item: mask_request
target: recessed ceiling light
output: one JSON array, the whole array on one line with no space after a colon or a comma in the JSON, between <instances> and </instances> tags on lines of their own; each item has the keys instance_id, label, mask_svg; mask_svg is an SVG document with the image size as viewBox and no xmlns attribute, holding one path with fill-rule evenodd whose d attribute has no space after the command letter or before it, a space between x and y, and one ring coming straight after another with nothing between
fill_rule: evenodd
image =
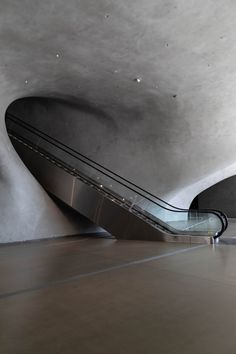
<instances>
[{"instance_id":1,"label":"recessed ceiling light","mask_svg":"<svg viewBox=\"0 0 236 354\"><path fill-rule=\"evenodd\" d=\"M138 77L134 79L135 82L140 83L142 80L142 78L140 77Z\"/></svg>"}]
</instances>

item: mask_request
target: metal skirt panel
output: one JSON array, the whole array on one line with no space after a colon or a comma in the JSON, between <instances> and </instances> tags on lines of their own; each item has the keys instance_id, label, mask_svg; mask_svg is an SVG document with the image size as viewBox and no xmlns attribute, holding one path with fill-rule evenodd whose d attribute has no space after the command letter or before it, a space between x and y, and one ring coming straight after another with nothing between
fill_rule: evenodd
<instances>
[{"instance_id":1,"label":"metal skirt panel","mask_svg":"<svg viewBox=\"0 0 236 354\"><path fill-rule=\"evenodd\" d=\"M85 183L77 177L71 174L59 165L49 160L18 142L14 140L13 144L17 152L27 167L39 182L46 190L54 195L68 205L110 233L118 239L125 239L158 241L188 243L190 244L205 243L209 244L213 242L212 237L208 236L176 235L167 233L156 225L152 225L117 202L98 190L92 185Z\"/></svg>"}]
</instances>

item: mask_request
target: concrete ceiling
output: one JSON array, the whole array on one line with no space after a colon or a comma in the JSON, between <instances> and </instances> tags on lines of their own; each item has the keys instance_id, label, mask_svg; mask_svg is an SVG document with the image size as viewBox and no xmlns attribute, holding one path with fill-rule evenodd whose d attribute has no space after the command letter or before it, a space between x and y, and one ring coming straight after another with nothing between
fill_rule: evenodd
<instances>
[{"instance_id":1,"label":"concrete ceiling","mask_svg":"<svg viewBox=\"0 0 236 354\"><path fill-rule=\"evenodd\" d=\"M6 160L6 148L10 149L5 135L4 124L4 114L9 104L19 97L40 96L65 98L68 102L77 102L86 101L88 105L96 106L115 122L124 150L118 142L113 149L117 156L121 150L120 161L128 162L132 156L137 156L136 167L140 160L146 161L141 178L146 178L151 189L170 200L187 205L192 197L206 187L219 180L235 173L236 129L236 102L235 98L236 80L236 30L236 2L232 0L221 1L217 0L164 1L156 0L109 0L70 0L64 1L0 0L0 100L2 119L2 140L7 142L1 145L0 156L3 165Z\"/></svg>"}]
</instances>

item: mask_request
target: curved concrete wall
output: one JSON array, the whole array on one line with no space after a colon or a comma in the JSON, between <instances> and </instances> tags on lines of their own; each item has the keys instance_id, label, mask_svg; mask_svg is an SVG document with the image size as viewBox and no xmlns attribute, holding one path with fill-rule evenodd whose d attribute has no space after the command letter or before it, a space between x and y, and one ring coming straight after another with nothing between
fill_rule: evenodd
<instances>
[{"instance_id":1,"label":"curved concrete wall","mask_svg":"<svg viewBox=\"0 0 236 354\"><path fill-rule=\"evenodd\" d=\"M1 194L0 207L2 211L1 228L1 239L28 238L43 223L44 213L51 215L49 223L41 228L40 235L58 231L64 224L58 216L58 212L26 170L12 149L4 128L4 116L9 103L21 97L34 96L57 97L72 103L71 109L74 113L81 105L93 108L81 121L80 149L88 150L82 129L89 129L91 139L96 142L89 153L105 164L160 196L179 206L188 206L195 195L220 180L234 174L236 170L235 157L235 116L236 102L234 95L236 86L235 73L235 17L236 3L229 0L223 1L202 0L180 1L140 0L133 2L123 0L115 1L67 0L43 0L37 3L27 0L1 1L0 26L0 103L2 119L0 125L0 168L1 173L0 186ZM109 135L109 141L103 142L103 134ZM14 216L14 224L8 225Z\"/></svg>"},{"instance_id":2,"label":"curved concrete wall","mask_svg":"<svg viewBox=\"0 0 236 354\"><path fill-rule=\"evenodd\" d=\"M236 177L234 176L222 181L218 183L206 190L199 194L197 198L198 202L198 208L210 208L217 209L221 210L225 212L229 218L236 218Z\"/></svg>"}]
</instances>

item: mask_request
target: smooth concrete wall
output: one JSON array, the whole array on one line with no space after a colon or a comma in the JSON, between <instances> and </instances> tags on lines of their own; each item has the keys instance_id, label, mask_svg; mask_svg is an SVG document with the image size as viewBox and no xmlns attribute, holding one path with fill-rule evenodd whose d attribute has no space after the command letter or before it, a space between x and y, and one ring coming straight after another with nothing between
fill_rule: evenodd
<instances>
[{"instance_id":1,"label":"smooth concrete wall","mask_svg":"<svg viewBox=\"0 0 236 354\"><path fill-rule=\"evenodd\" d=\"M7 150L3 150L3 157L1 161L0 195L1 195L0 232L0 243L9 242L13 242L53 237L81 234L95 231L96 227L85 221L82 217L73 215L64 208L59 208L46 193L43 189L27 170L13 150L10 143L6 142L4 146Z\"/></svg>"},{"instance_id":2,"label":"smooth concrete wall","mask_svg":"<svg viewBox=\"0 0 236 354\"><path fill-rule=\"evenodd\" d=\"M38 96L61 98L72 104L72 110L79 106L92 107L92 111L85 109L87 118L83 118L81 129L77 134L80 141L80 148L85 150L90 142L90 154L122 174L178 206L188 206L195 196L215 183L236 173L235 153L236 149L235 132L236 128L235 111L236 70L235 21L236 3L230 0L222 1L203 0L179 1L143 0L133 1L51 0L34 1L28 0L1 0L0 25L0 191L1 228L0 240L24 239L63 232L64 222L58 210L26 170L13 150L6 134L4 118L6 110L10 103L21 97Z\"/></svg>"},{"instance_id":3,"label":"smooth concrete wall","mask_svg":"<svg viewBox=\"0 0 236 354\"><path fill-rule=\"evenodd\" d=\"M94 232L97 228L83 218L78 215L73 214L67 209L62 207L58 207L38 183L31 175L15 152L5 130L3 123L0 132L0 197L0 243L22 241L78 234L89 232Z\"/></svg>"}]
</instances>

